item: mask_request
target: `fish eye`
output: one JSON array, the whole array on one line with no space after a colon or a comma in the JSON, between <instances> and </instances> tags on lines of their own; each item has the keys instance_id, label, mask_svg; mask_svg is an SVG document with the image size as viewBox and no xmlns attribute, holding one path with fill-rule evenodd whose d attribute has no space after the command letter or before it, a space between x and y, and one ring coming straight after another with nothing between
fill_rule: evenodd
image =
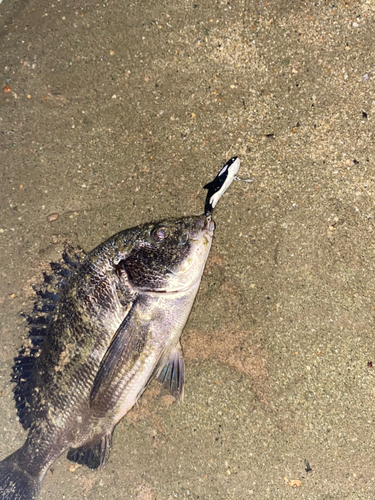
<instances>
[{"instance_id":1,"label":"fish eye","mask_svg":"<svg viewBox=\"0 0 375 500\"><path fill-rule=\"evenodd\" d=\"M151 235L156 242L159 242L165 239L169 236L169 229L165 227L158 227L153 230Z\"/></svg>"}]
</instances>

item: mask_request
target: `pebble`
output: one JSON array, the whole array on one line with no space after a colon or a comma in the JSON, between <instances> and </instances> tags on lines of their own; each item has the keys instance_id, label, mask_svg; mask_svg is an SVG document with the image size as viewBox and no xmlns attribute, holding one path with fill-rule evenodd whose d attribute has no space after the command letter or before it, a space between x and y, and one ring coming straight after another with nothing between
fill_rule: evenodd
<instances>
[{"instance_id":1,"label":"pebble","mask_svg":"<svg viewBox=\"0 0 375 500\"><path fill-rule=\"evenodd\" d=\"M48 222L52 222L58 219L59 215L58 213L53 213L47 216L47 220Z\"/></svg>"}]
</instances>

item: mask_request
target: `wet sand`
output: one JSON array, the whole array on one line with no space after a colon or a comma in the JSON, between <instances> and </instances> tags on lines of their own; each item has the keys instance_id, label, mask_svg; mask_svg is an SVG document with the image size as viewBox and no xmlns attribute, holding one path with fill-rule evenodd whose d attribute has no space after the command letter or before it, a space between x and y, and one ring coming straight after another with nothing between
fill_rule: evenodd
<instances>
[{"instance_id":1,"label":"wet sand","mask_svg":"<svg viewBox=\"0 0 375 500\"><path fill-rule=\"evenodd\" d=\"M182 339L186 364L185 400L176 405L155 381L116 430L109 465L100 472L74 466L62 455L47 475L39 499L219 500L374 499L375 359L374 334L375 178L374 155L375 72L373 52L375 3L371 1L305 2L296 1L176 2L77 2L4 0L0 7L0 209L0 430L0 459L19 447L26 437L17 419L10 379L12 362L27 332L21 312L31 310L33 288L50 261L58 259L66 242L89 250L119 230L151 220L202 212L205 194L201 187L215 176L223 160L237 154L241 159L240 181L234 182L215 210L216 234L201 288Z\"/></svg>"}]
</instances>

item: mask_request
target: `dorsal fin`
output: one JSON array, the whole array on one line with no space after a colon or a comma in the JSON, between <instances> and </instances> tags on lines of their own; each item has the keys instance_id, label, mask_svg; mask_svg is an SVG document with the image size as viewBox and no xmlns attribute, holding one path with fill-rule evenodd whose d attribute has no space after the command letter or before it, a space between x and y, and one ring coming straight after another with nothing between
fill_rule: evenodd
<instances>
[{"instance_id":1,"label":"dorsal fin","mask_svg":"<svg viewBox=\"0 0 375 500\"><path fill-rule=\"evenodd\" d=\"M36 299L31 313L22 313L26 319L29 325L29 334L15 359L12 375L12 381L16 383L14 390L17 412L21 423L25 429L29 428L34 419L33 414L35 403L35 388L33 382L33 376L35 364L35 360L38 355L49 325L53 319L57 302L63 289L69 278L75 271L86 255L82 249L78 248L66 247L61 260L57 263L54 262L50 264L51 268L51 273L43 273L44 280L39 286L35 286Z\"/></svg>"}]
</instances>

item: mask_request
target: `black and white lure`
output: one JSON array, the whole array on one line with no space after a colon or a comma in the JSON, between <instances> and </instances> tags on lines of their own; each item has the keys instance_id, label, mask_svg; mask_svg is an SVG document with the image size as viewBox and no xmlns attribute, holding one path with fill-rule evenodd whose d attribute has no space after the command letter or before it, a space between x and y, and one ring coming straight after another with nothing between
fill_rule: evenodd
<instances>
[{"instance_id":1,"label":"black and white lure","mask_svg":"<svg viewBox=\"0 0 375 500\"><path fill-rule=\"evenodd\" d=\"M208 190L205 204L205 215L208 216L211 214L217 203L221 197L228 188L232 182L236 175L239 169L240 165L240 161L238 157L232 157L221 169L215 179L204 186L203 188Z\"/></svg>"}]
</instances>

